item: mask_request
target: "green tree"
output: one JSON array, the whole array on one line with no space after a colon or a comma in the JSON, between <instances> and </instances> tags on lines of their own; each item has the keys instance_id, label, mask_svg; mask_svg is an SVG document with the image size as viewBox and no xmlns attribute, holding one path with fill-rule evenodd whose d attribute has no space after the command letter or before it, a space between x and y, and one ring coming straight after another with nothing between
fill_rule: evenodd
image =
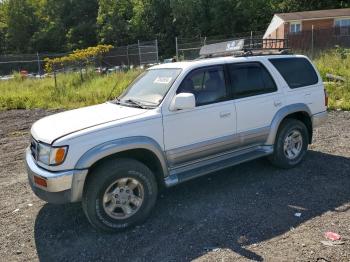
<instances>
[{"instance_id":1,"label":"green tree","mask_svg":"<svg viewBox=\"0 0 350 262\"><path fill-rule=\"evenodd\" d=\"M120 45L127 44L130 38L130 22L132 17L133 11L133 6L131 0L99 0L99 6L97 19L97 23L99 42L107 44L115 44Z\"/></svg>"},{"instance_id":2,"label":"green tree","mask_svg":"<svg viewBox=\"0 0 350 262\"><path fill-rule=\"evenodd\" d=\"M50 51L57 52L68 51L80 48L96 45L97 41L96 32L96 21L98 6L97 0L46 0L41 8L40 15L41 18L39 30L33 35L32 46L39 51Z\"/></svg>"},{"instance_id":3,"label":"green tree","mask_svg":"<svg viewBox=\"0 0 350 262\"><path fill-rule=\"evenodd\" d=\"M18 52L28 52L32 50L29 43L33 34L37 31L38 27L38 18L36 14L35 6L32 4L36 1L22 0L9 0L6 6L5 13L5 20L7 29L6 36L7 47L7 51Z\"/></svg>"},{"instance_id":4,"label":"green tree","mask_svg":"<svg viewBox=\"0 0 350 262\"><path fill-rule=\"evenodd\" d=\"M273 3L273 8L274 8L276 12L293 12L300 11L319 10L324 9L343 8L350 7L350 5L349 1L340 0L321 0L323 1L317 0L274 0Z\"/></svg>"},{"instance_id":5,"label":"green tree","mask_svg":"<svg viewBox=\"0 0 350 262\"><path fill-rule=\"evenodd\" d=\"M4 53L6 49L6 38L5 38L7 27L6 19L5 14L5 2L0 2L0 54Z\"/></svg>"},{"instance_id":6,"label":"green tree","mask_svg":"<svg viewBox=\"0 0 350 262\"><path fill-rule=\"evenodd\" d=\"M139 39L143 39L143 40L151 38L154 34L150 19L151 8L152 8L150 1L146 0L133 0L132 3L133 8L132 12L132 16L130 22L130 31L129 33L130 41L136 42Z\"/></svg>"},{"instance_id":7,"label":"green tree","mask_svg":"<svg viewBox=\"0 0 350 262\"><path fill-rule=\"evenodd\" d=\"M65 51L66 40L65 36L66 32L66 26L64 23L64 17L69 13L68 5L70 1L66 0L62 0L58 1L54 0L46 0L43 4L40 9L40 24L39 28L33 35L31 40L31 44L34 50L41 52L60 52Z\"/></svg>"},{"instance_id":8,"label":"green tree","mask_svg":"<svg viewBox=\"0 0 350 262\"><path fill-rule=\"evenodd\" d=\"M176 17L175 17L172 9L171 0L145 0L148 1L148 7L144 13L144 17L147 22L152 29L152 34L147 38L157 38L159 42L160 46L160 52L168 56L174 53L175 36L177 35L176 28Z\"/></svg>"},{"instance_id":9,"label":"green tree","mask_svg":"<svg viewBox=\"0 0 350 262\"><path fill-rule=\"evenodd\" d=\"M66 48L69 50L73 50L79 48L84 48L96 45L97 43L96 26L96 22L98 10L98 0L75 0L71 2L68 7L70 11L66 16L65 22L66 30Z\"/></svg>"},{"instance_id":10,"label":"green tree","mask_svg":"<svg viewBox=\"0 0 350 262\"><path fill-rule=\"evenodd\" d=\"M345 0L214 0L62 0L0 0L0 53L8 52L64 52L95 45L99 43L118 45L124 45L134 43L138 40L149 40L157 38L159 41L161 53L169 56L174 54L175 45L174 40L175 36L190 38L202 36L209 36L232 37L242 32L257 31L262 31L266 29L274 13L350 7L350 2Z\"/></svg>"}]
</instances>

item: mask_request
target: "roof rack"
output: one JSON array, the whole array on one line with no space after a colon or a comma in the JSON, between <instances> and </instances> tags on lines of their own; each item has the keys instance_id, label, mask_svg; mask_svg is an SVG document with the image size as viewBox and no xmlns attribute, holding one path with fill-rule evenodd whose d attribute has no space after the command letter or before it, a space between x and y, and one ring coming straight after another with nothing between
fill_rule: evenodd
<instances>
[{"instance_id":1,"label":"roof rack","mask_svg":"<svg viewBox=\"0 0 350 262\"><path fill-rule=\"evenodd\" d=\"M270 55L291 54L290 50L288 47L288 39L274 39L248 38L246 39L237 39L213 44L205 45L200 49L200 59L207 58L216 57L233 56L237 57L248 56Z\"/></svg>"}]
</instances>

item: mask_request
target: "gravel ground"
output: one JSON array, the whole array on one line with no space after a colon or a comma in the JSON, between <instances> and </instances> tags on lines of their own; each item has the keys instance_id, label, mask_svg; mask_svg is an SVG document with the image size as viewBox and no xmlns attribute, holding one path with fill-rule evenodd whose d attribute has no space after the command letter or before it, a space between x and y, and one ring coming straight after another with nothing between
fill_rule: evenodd
<instances>
[{"instance_id":1,"label":"gravel ground","mask_svg":"<svg viewBox=\"0 0 350 262\"><path fill-rule=\"evenodd\" d=\"M163 192L159 197L155 210L145 224L125 232L117 234L102 234L92 229L85 218L80 204L58 206L45 203L34 196L27 183L23 159L23 152L29 141L28 127L36 120L54 112L41 110L12 111L0 112L0 261L26 261L31 260L54 261L167 261L245 261L249 260L286 261L350 261L350 112L331 112L326 124L315 131L314 143L311 147L304 162L294 170L282 170L274 168L264 159L257 160L188 182ZM322 242L326 231L338 232L342 237L342 245L334 246L325 246ZM300 218L294 215L301 212Z\"/></svg>"}]
</instances>

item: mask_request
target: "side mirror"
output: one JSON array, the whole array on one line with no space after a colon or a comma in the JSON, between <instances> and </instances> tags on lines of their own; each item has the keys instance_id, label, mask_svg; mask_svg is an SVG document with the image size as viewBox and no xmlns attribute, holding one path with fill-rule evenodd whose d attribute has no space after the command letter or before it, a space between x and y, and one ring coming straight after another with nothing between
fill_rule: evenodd
<instances>
[{"instance_id":1,"label":"side mirror","mask_svg":"<svg viewBox=\"0 0 350 262\"><path fill-rule=\"evenodd\" d=\"M177 94L173 99L171 105L170 110L174 111L178 110L191 109L195 108L196 103L195 100L195 96L191 93L179 93L181 94Z\"/></svg>"}]
</instances>

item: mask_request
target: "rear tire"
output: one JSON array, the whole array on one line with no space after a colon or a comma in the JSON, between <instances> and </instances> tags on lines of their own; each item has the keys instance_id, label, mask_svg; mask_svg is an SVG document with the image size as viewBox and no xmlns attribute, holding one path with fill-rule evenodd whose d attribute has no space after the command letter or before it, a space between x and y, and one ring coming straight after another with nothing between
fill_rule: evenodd
<instances>
[{"instance_id":1,"label":"rear tire","mask_svg":"<svg viewBox=\"0 0 350 262\"><path fill-rule=\"evenodd\" d=\"M82 203L83 209L88 220L96 229L104 231L115 232L121 231L138 224L144 221L148 216L155 204L157 196L157 185L155 177L151 170L146 166L138 161L130 159L111 159L101 164L94 169L90 175L84 188L83 198Z\"/></svg>"},{"instance_id":2,"label":"rear tire","mask_svg":"<svg viewBox=\"0 0 350 262\"><path fill-rule=\"evenodd\" d=\"M301 163L307 151L308 146L309 142L309 138L308 131L304 123L298 120L294 119L286 119L281 124L276 137L274 147L274 152L269 158L270 162L274 165L281 168L287 169L292 168Z\"/></svg>"}]
</instances>

